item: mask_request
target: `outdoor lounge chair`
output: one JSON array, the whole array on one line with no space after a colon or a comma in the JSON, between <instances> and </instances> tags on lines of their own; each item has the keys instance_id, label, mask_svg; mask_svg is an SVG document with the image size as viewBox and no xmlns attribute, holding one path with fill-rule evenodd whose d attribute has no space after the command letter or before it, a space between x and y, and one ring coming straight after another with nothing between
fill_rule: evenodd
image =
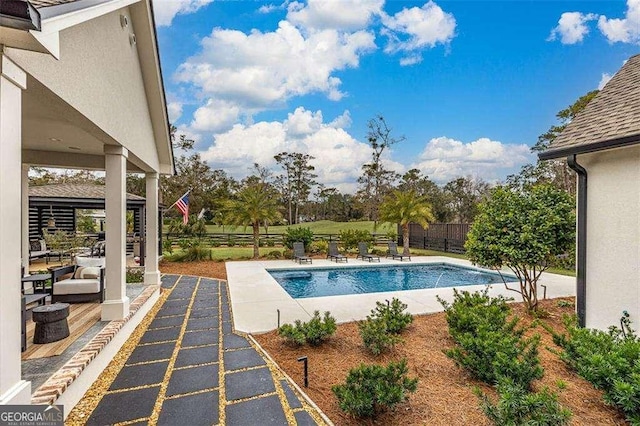
<instances>
[{"instance_id":1,"label":"outdoor lounge chair","mask_svg":"<svg viewBox=\"0 0 640 426\"><path fill-rule=\"evenodd\" d=\"M104 274L105 270L104 265L104 258L86 258L76 257L77 264L58 268L51 268L52 280L52 294L51 302L82 303L96 300L102 303L104 300L105 280Z\"/></svg>"},{"instance_id":2,"label":"outdoor lounge chair","mask_svg":"<svg viewBox=\"0 0 640 426\"><path fill-rule=\"evenodd\" d=\"M294 242L293 245L293 260L301 264L302 262L311 263L312 263L312 259L309 257L305 255L304 244L303 242Z\"/></svg>"},{"instance_id":3,"label":"outdoor lounge chair","mask_svg":"<svg viewBox=\"0 0 640 426\"><path fill-rule=\"evenodd\" d=\"M338 248L337 242L329 242L328 245L328 251L327 258L329 258L336 261L336 263L343 261L347 264L347 257L339 253Z\"/></svg>"},{"instance_id":4,"label":"outdoor lounge chair","mask_svg":"<svg viewBox=\"0 0 640 426\"><path fill-rule=\"evenodd\" d=\"M410 255L405 255L397 252L397 243L393 242L388 242L388 249L386 257L388 258L390 257L393 259L398 259L402 261L406 258L410 261L411 259Z\"/></svg>"},{"instance_id":5,"label":"outdoor lounge chair","mask_svg":"<svg viewBox=\"0 0 640 426\"><path fill-rule=\"evenodd\" d=\"M361 258L370 262L374 260L380 262L380 258L379 256L368 253L367 243L363 242L359 242L358 245L359 252L356 258L356 259Z\"/></svg>"}]
</instances>

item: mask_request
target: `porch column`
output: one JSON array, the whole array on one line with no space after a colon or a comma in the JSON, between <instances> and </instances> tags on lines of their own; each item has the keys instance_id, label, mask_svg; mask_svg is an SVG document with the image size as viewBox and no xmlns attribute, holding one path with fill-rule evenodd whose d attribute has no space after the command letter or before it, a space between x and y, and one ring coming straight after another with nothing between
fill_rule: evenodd
<instances>
[{"instance_id":1,"label":"porch column","mask_svg":"<svg viewBox=\"0 0 640 426\"><path fill-rule=\"evenodd\" d=\"M159 177L158 173L146 173L146 198L145 221L145 273L144 280L145 284L160 284L160 274L158 266L158 229L159 225L158 218L158 183Z\"/></svg>"},{"instance_id":2,"label":"porch column","mask_svg":"<svg viewBox=\"0 0 640 426\"><path fill-rule=\"evenodd\" d=\"M126 264L126 164L128 153L127 149L119 146L105 145L104 149L105 155L106 182L105 189L106 242L105 249L106 254L105 299L102 305L102 312L101 316L103 321L124 319L129 313L129 299L126 294L126 280L125 276Z\"/></svg>"},{"instance_id":3,"label":"porch column","mask_svg":"<svg viewBox=\"0 0 640 426\"><path fill-rule=\"evenodd\" d=\"M29 274L29 243L30 245L29 236L29 186L28 173L30 168L28 164L22 164L21 191L21 202L22 200L21 209L22 209L21 216L21 225L22 229L21 233L22 237L21 244L22 265L26 274Z\"/></svg>"},{"instance_id":4,"label":"porch column","mask_svg":"<svg viewBox=\"0 0 640 426\"><path fill-rule=\"evenodd\" d=\"M22 219L21 186L15 184L21 180L21 146L22 90L26 90L26 73L4 55L0 46L0 272L0 356L0 405L11 404L29 404L31 395L31 383L21 379L21 313L20 268L22 263L20 246L22 242L21 230Z\"/></svg>"}]
</instances>

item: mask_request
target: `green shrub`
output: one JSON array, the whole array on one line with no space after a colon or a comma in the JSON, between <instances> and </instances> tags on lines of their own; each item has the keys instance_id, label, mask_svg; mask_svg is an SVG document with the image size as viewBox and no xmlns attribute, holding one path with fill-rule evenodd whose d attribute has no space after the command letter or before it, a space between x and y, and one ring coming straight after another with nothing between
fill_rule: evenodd
<instances>
[{"instance_id":1,"label":"green shrub","mask_svg":"<svg viewBox=\"0 0 640 426\"><path fill-rule=\"evenodd\" d=\"M307 343L313 346L317 346L336 332L337 327L335 318L331 316L329 312L325 312L323 318L320 317L320 311L315 311L313 316L309 321L304 323L299 320L295 321L294 325L288 324L282 325L278 330L278 334L287 340L288 342L300 345Z\"/></svg>"},{"instance_id":2,"label":"green shrub","mask_svg":"<svg viewBox=\"0 0 640 426\"><path fill-rule=\"evenodd\" d=\"M532 393L508 380L503 380L497 386L499 398L496 404L492 403L490 399L477 388L473 391L481 398L481 407L486 416L496 425L515 425L559 426L568 424L572 413L560 405L556 394L545 388L539 392Z\"/></svg>"},{"instance_id":3,"label":"green shrub","mask_svg":"<svg viewBox=\"0 0 640 426\"><path fill-rule=\"evenodd\" d=\"M414 393L417 388L417 378L411 379L407 377L408 370L405 359L397 363L390 362L387 367L376 365L366 365L362 364L358 367L350 370L344 384L333 386L332 390L338 399L340 408L344 411L357 417L373 417L385 410L392 407L406 399L409 392Z\"/></svg>"},{"instance_id":4,"label":"green shrub","mask_svg":"<svg viewBox=\"0 0 640 426\"><path fill-rule=\"evenodd\" d=\"M270 259L278 259L282 258L282 254L281 251L277 250L272 250L266 254L266 257Z\"/></svg>"},{"instance_id":5,"label":"green shrub","mask_svg":"<svg viewBox=\"0 0 640 426\"><path fill-rule=\"evenodd\" d=\"M267 247L274 247L275 245L275 240L271 239L265 239L265 241L264 242Z\"/></svg>"},{"instance_id":6,"label":"green shrub","mask_svg":"<svg viewBox=\"0 0 640 426\"><path fill-rule=\"evenodd\" d=\"M181 239L179 243L183 251L167 256L167 261L178 262L193 261L208 260L212 260L211 249L202 246L201 241L196 239Z\"/></svg>"},{"instance_id":7,"label":"green shrub","mask_svg":"<svg viewBox=\"0 0 640 426\"><path fill-rule=\"evenodd\" d=\"M504 377L510 379L526 390L530 389L533 380L541 378L543 374L538 355L539 334L527 339L523 338L524 330L516 328L518 322L516 318L508 320L510 309L506 303L506 299L501 297L491 298L487 295L487 290L471 294L465 291L459 292L454 289L454 302L450 304L438 298L445 309L450 334L457 344L454 348L447 350L446 354L460 366L466 369L476 378L492 385Z\"/></svg>"},{"instance_id":8,"label":"green shrub","mask_svg":"<svg viewBox=\"0 0 640 426\"><path fill-rule=\"evenodd\" d=\"M305 251L307 251L310 245L313 240L313 233L310 228L304 228L300 227L292 228L288 227L283 237L283 243L287 248L292 249L293 247L293 243L300 241L304 243Z\"/></svg>"},{"instance_id":9,"label":"green shrub","mask_svg":"<svg viewBox=\"0 0 640 426\"><path fill-rule=\"evenodd\" d=\"M173 253L173 245L171 240L167 238L162 241L163 251L168 253L171 254Z\"/></svg>"},{"instance_id":10,"label":"green shrub","mask_svg":"<svg viewBox=\"0 0 640 426\"><path fill-rule=\"evenodd\" d=\"M592 383L595 387L604 391L605 402L618 408L626 417L631 424L640 425L640 340L632 331L626 315L622 319L622 328L610 327L608 331L593 330L577 327L577 320L573 317L565 317L565 325L567 329L568 335L554 335L554 342L564 349L560 356L563 361L585 379Z\"/></svg>"},{"instance_id":11,"label":"green shrub","mask_svg":"<svg viewBox=\"0 0 640 426\"><path fill-rule=\"evenodd\" d=\"M140 283L144 281L144 268L139 268L135 267L137 268L127 268L126 271L126 283Z\"/></svg>"},{"instance_id":12,"label":"green shrub","mask_svg":"<svg viewBox=\"0 0 640 426\"><path fill-rule=\"evenodd\" d=\"M348 230L341 230L339 233L340 241L345 250L358 249L358 242L366 242L369 246L373 241L373 237L371 233L367 230L355 230L352 229Z\"/></svg>"},{"instance_id":13,"label":"green shrub","mask_svg":"<svg viewBox=\"0 0 640 426\"><path fill-rule=\"evenodd\" d=\"M227 246L229 247L233 247L235 246L237 241L236 238L230 237L227 241Z\"/></svg>"},{"instance_id":14,"label":"green shrub","mask_svg":"<svg viewBox=\"0 0 640 426\"><path fill-rule=\"evenodd\" d=\"M387 325L384 320L367 318L366 320L359 322L359 326L360 334L363 340L364 346L376 356L392 348L401 341L400 337L389 332L387 328Z\"/></svg>"},{"instance_id":15,"label":"green shrub","mask_svg":"<svg viewBox=\"0 0 640 426\"><path fill-rule=\"evenodd\" d=\"M318 241L313 241L309 246L309 253L316 254L324 254L328 253L328 242L324 240L320 240Z\"/></svg>"},{"instance_id":16,"label":"green shrub","mask_svg":"<svg viewBox=\"0 0 640 426\"><path fill-rule=\"evenodd\" d=\"M218 241L214 241L210 243L211 247L216 248L220 247L221 245L222 244Z\"/></svg>"},{"instance_id":17,"label":"green shrub","mask_svg":"<svg viewBox=\"0 0 640 426\"><path fill-rule=\"evenodd\" d=\"M381 319L386 325L387 331L394 334L400 334L406 327L412 323L414 317L409 313L404 312L408 306L398 299L394 297L391 302L387 301L388 303L376 302L376 308L372 309L370 317L373 319Z\"/></svg>"}]
</instances>

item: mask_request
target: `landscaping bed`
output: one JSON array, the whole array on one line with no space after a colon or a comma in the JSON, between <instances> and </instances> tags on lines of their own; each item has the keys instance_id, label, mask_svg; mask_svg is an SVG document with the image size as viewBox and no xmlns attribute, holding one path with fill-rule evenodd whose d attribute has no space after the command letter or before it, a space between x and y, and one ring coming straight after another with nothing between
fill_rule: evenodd
<instances>
[{"instance_id":1,"label":"landscaping bed","mask_svg":"<svg viewBox=\"0 0 640 426\"><path fill-rule=\"evenodd\" d=\"M410 376L419 379L416 393L410 394L408 401L398 405L392 410L378 416L369 424L448 424L491 424L480 409L479 400L473 393L473 387L477 386L490 395L495 396L495 389L472 379L466 371L458 367L442 352L453 347L454 343L449 334L444 313L415 316L413 323L402 334L403 343L399 344L390 352L376 357L364 349L356 322L339 325L336 334L319 347L292 347L274 332L255 336L257 341L298 384L303 388L302 364L297 361L298 357L307 356L309 360L309 387L304 390L336 425L351 425L362 424L362 420L353 418L341 411L330 387L344 382L348 371L361 363L381 365L407 358ZM533 385L536 390L546 386L558 393L560 403L572 412L571 425L622 425L627 423L617 410L604 404L601 391L595 390L592 385L569 370L556 354L547 349L559 349L553 344L551 335L538 325L530 333L541 334L540 356L541 364L544 369L544 377ZM573 312L573 305L558 300L574 302L571 298L541 301L541 307L549 312L549 317L542 320L558 331L563 331L562 316ZM533 319L525 313L520 303L513 305L514 313L522 318L521 325L530 325Z\"/></svg>"}]
</instances>

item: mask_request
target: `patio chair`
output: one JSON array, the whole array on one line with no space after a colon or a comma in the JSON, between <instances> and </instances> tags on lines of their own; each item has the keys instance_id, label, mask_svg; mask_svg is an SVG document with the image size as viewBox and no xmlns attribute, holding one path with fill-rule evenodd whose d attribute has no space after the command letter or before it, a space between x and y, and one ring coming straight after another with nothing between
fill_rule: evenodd
<instances>
[{"instance_id":1,"label":"patio chair","mask_svg":"<svg viewBox=\"0 0 640 426\"><path fill-rule=\"evenodd\" d=\"M88 258L76 257L76 264L58 268L51 268L52 280L52 291L51 302L81 303L93 301L99 301L101 304L104 300L105 278L104 258Z\"/></svg>"},{"instance_id":2,"label":"patio chair","mask_svg":"<svg viewBox=\"0 0 640 426\"><path fill-rule=\"evenodd\" d=\"M397 243L393 242L389 241L391 242L388 242L388 249L386 257L388 258L390 257L393 259L398 259L402 261L406 258L410 261L411 259L410 255L405 255L397 252Z\"/></svg>"},{"instance_id":3,"label":"patio chair","mask_svg":"<svg viewBox=\"0 0 640 426\"><path fill-rule=\"evenodd\" d=\"M361 258L362 260L366 260L370 262L375 261L373 260L380 262L380 257L369 253L368 250L367 244L364 242L359 242L358 245L359 252L356 258L356 259Z\"/></svg>"},{"instance_id":4,"label":"patio chair","mask_svg":"<svg viewBox=\"0 0 640 426\"><path fill-rule=\"evenodd\" d=\"M337 242L329 242L328 245L328 251L327 258L329 258L336 261L336 263L343 261L347 264L347 257L339 253L338 246Z\"/></svg>"},{"instance_id":5,"label":"patio chair","mask_svg":"<svg viewBox=\"0 0 640 426\"><path fill-rule=\"evenodd\" d=\"M304 244L303 242L294 242L293 245L293 260L301 264L302 262L311 263L312 263L312 259L309 257L305 255Z\"/></svg>"}]
</instances>

